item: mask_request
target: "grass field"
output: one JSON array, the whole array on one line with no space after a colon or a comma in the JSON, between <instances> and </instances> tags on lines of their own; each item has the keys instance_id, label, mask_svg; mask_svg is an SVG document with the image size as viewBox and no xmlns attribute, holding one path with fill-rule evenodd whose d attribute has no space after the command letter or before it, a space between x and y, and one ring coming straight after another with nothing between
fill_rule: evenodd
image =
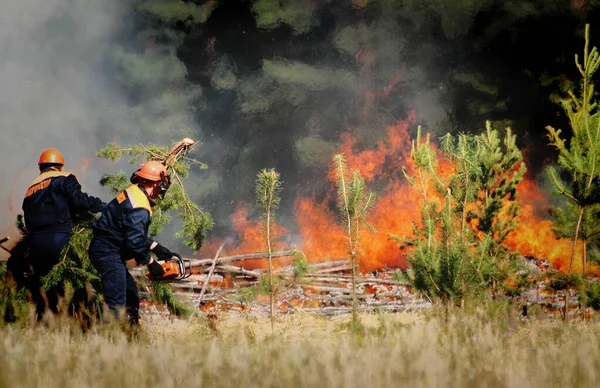
<instances>
[{"instance_id":1,"label":"grass field","mask_svg":"<svg viewBox=\"0 0 600 388\"><path fill-rule=\"evenodd\" d=\"M594 322L565 323L554 321L537 321L523 322L503 310L470 313L452 312L448 319L436 312L362 315L363 330L349 330L346 318L327 319L301 314L278 318L273 336L268 319L246 318L226 318L209 321L198 318L187 320L145 319L137 340L130 340L116 327L108 325L98 326L85 335L65 321L51 321L43 327L30 328L19 324L0 327L0 387L250 387L576 387L597 387L600 383L600 326Z\"/></svg>"}]
</instances>

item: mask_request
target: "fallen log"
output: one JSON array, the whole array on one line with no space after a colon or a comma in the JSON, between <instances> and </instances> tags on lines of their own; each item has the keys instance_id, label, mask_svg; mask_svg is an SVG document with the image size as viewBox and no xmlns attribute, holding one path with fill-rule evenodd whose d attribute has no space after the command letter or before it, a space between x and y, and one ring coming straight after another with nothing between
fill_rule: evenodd
<instances>
[{"instance_id":1,"label":"fallen log","mask_svg":"<svg viewBox=\"0 0 600 388\"><path fill-rule=\"evenodd\" d=\"M349 294L351 291L351 289L343 286L327 286L308 284L301 284L300 286L303 290L307 290L307 289L315 292L316 293L334 293L332 292L340 293L344 293Z\"/></svg>"},{"instance_id":2,"label":"fallen log","mask_svg":"<svg viewBox=\"0 0 600 388\"><path fill-rule=\"evenodd\" d=\"M270 256L268 252L254 252L256 253L242 254L229 256L225 256L221 257L217 260L217 264L259 259L266 259ZM190 267L199 267L211 265L214 259L190 259ZM297 252L294 250L286 250L282 251L278 251L272 252L272 258L281 257L292 256Z\"/></svg>"},{"instance_id":3,"label":"fallen log","mask_svg":"<svg viewBox=\"0 0 600 388\"><path fill-rule=\"evenodd\" d=\"M178 283L170 283L170 286L178 290L190 290L195 293L195 291L201 291L203 285L198 284L190 282L186 283L176 282ZM207 292L215 293L219 292L225 294L233 294L237 293L237 289L233 289L224 287L214 286L209 285L205 288Z\"/></svg>"},{"instance_id":4,"label":"fallen log","mask_svg":"<svg viewBox=\"0 0 600 388\"><path fill-rule=\"evenodd\" d=\"M344 265L349 265L349 259L341 259L337 260L315 263L308 263L308 273L316 273L319 271L334 267L340 267ZM275 269L274 274L279 275L291 275L295 270L294 266L286 266Z\"/></svg>"},{"instance_id":5,"label":"fallen log","mask_svg":"<svg viewBox=\"0 0 600 388\"><path fill-rule=\"evenodd\" d=\"M258 279L261 275L261 272L256 270L247 270L243 268L230 265L220 264L216 266L215 271L223 273L228 273L237 275L241 275ZM208 268L202 272L209 272Z\"/></svg>"},{"instance_id":6,"label":"fallen log","mask_svg":"<svg viewBox=\"0 0 600 388\"><path fill-rule=\"evenodd\" d=\"M316 282L341 284L339 283L351 283L353 279L349 276L322 276L319 274L310 274L305 276L306 279ZM373 284L392 285L405 286L409 283L391 279L367 278L360 277L356 279L356 283L365 284Z\"/></svg>"},{"instance_id":7,"label":"fallen log","mask_svg":"<svg viewBox=\"0 0 600 388\"><path fill-rule=\"evenodd\" d=\"M318 270L342 265L349 264L349 260L347 259L335 259L337 260L325 261L311 264L311 267Z\"/></svg>"},{"instance_id":8,"label":"fallen log","mask_svg":"<svg viewBox=\"0 0 600 388\"><path fill-rule=\"evenodd\" d=\"M319 275L331 273L340 272L350 271L352 268L350 264L345 264L347 265L339 265L334 267L328 268L320 269L314 272L313 273L313 274L317 274Z\"/></svg>"}]
</instances>

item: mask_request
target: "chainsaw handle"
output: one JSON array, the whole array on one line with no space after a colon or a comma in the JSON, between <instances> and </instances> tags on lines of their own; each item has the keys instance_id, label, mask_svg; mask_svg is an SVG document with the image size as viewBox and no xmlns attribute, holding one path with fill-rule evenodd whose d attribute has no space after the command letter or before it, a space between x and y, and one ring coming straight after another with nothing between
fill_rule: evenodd
<instances>
[{"instance_id":1,"label":"chainsaw handle","mask_svg":"<svg viewBox=\"0 0 600 388\"><path fill-rule=\"evenodd\" d=\"M162 277L155 278L151 275L149 271L145 273L148 280L159 282L168 282L180 280L188 278L192 273L191 268L189 264L189 259L184 259L181 255L174 253L170 260L163 260L161 265L165 273Z\"/></svg>"}]
</instances>

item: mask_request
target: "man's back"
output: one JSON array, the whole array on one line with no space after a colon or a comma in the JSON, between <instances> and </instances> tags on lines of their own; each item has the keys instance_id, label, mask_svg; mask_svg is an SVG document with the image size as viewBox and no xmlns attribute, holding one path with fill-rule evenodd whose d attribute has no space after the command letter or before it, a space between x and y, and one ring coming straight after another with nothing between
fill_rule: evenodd
<instances>
[{"instance_id":1,"label":"man's back","mask_svg":"<svg viewBox=\"0 0 600 388\"><path fill-rule=\"evenodd\" d=\"M83 211L100 212L105 204L98 198L89 196L81 191L81 187L73 173L52 170L41 173L31 184L25 195L22 208L24 212L25 224L28 232L32 234L49 233L71 233L73 226L73 219L76 214Z\"/></svg>"}]
</instances>

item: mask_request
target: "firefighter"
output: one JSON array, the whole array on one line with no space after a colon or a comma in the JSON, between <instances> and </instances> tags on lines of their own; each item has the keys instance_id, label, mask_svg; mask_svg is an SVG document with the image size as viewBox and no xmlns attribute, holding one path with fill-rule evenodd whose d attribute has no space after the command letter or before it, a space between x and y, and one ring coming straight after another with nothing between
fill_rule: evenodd
<instances>
[{"instance_id":1,"label":"firefighter","mask_svg":"<svg viewBox=\"0 0 600 388\"><path fill-rule=\"evenodd\" d=\"M81 187L76 177L72 173L63 171L64 163L64 158L60 151L50 147L41 153L38 163L40 174L30 185L25 195L22 206L30 251L25 264L20 262L24 284L29 289L36 304L36 311L40 320L44 312L46 305L41 287L41 278L50 272L53 266L59 262L63 248L67 245L71 236L76 215L87 211L95 213L102 211L106 205L100 198L90 196L82 192ZM47 290L46 295L50 309L56 313L58 297L62 290L55 289Z\"/></svg>"},{"instance_id":2,"label":"firefighter","mask_svg":"<svg viewBox=\"0 0 600 388\"><path fill-rule=\"evenodd\" d=\"M140 302L136 283L126 268L126 261L133 258L138 264L147 265L149 271L153 277L158 278L165 274L162 266L152 258L150 252L154 253L159 260L169 260L176 254L148 237L148 231L152 214L153 199L164 196L170 183L166 167L159 161L148 161L140 169L133 173L130 180L132 185L113 199L104 210L101 216L94 224L93 238L90 247L89 255L92 263L101 275L105 302L116 318L120 318L120 311L125 307L129 323L136 325L139 323L139 306Z\"/></svg>"}]
</instances>

